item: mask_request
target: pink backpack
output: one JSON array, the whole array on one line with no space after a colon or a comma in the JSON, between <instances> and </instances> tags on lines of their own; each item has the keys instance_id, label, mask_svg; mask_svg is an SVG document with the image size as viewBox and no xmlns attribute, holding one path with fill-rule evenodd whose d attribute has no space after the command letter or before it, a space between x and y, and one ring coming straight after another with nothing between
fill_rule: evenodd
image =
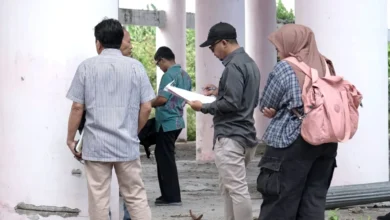
<instances>
[{"instance_id":1,"label":"pink backpack","mask_svg":"<svg viewBox=\"0 0 390 220\"><path fill-rule=\"evenodd\" d=\"M295 57L290 57L284 60L286 60L294 64L302 70L306 76L302 90L302 98L304 106L304 115L300 115L294 108L293 111L302 121L301 134L304 140L313 145L319 145L327 143L345 142L353 137L357 130L359 118L358 108L361 104L362 96L354 85L339 76L332 76L326 64L326 73L324 77L320 78L317 70L310 67L303 62L299 62Z\"/></svg>"}]
</instances>

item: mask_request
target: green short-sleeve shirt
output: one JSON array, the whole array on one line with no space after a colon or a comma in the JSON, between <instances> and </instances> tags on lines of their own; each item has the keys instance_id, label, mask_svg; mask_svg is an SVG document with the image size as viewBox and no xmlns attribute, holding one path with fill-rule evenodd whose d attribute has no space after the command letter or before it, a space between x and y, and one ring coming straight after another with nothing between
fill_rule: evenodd
<instances>
[{"instance_id":1,"label":"green short-sleeve shirt","mask_svg":"<svg viewBox=\"0 0 390 220\"><path fill-rule=\"evenodd\" d=\"M176 64L169 68L164 74L161 79L159 87L158 96L166 97L167 101L164 106L156 107L156 130L159 131L161 126L164 132L166 132L181 129L185 127L185 124L183 118L183 109L185 105L185 100L181 98L177 97L166 91L163 90L170 82L174 81L174 86L186 90L191 91L191 79L187 72L183 70L180 65Z\"/></svg>"}]
</instances>

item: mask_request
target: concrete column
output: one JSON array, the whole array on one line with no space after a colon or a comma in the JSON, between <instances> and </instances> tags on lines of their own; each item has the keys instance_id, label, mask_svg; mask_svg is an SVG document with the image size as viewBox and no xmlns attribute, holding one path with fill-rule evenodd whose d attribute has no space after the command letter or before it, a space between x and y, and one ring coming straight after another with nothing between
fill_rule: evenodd
<instances>
[{"instance_id":1,"label":"concrete column","mask_svg":"<svg viewBox=\"0 0 390 220\"><path fill-rule=\"evenodd\" d=\"M83 1L71 0L36 0L32 2L28 0L3 0L0 9L0 25L4 30L0 36L0 138L1 142L0 167L0 211L2 219L27 219L27 217L16 214L13 208L20 202L37 205L77 208L81 210L80 216L72 219L85 219L88 215L88 201L87 186L83 165L74 159L66 145L67 125L71 104L65 97L77 67L86 58L97 55L93 27L105 17L118 18L118 0L87 0ZM80 169L81 175L72 175L72 169ZM118 199L118 186L113 186L117 195L112 197ZM53 220L62 218L54 216L49 216ZM119 210L119 206L111 208Z\"/></svg>"},{"instance_id":2,"label":"concrete column","mask_svg":"<svg viewBox=\"0 0 390 220\"><path fill-rule=\"evenodd\" d=\"M166 12L166 25L162 28L156 28L156 50L162 46L166 46L170 48L174 53L176 58L176 62L182 66L182 68L186 69L186 1L182 0L161 0L156 6L158 10L162 10ZM181 133L177 139L187 141L187 112L185 109L184 112L183 117L186 124L186 128L184 128ZM159 86L160 82L163 73L157 66L157 87Z\"/></svg>"},{"instance_id":3,"label":"concrete column","mask_svg":"<svg viewBox=\"0 0 390 220\"><path fill-rule=\"evenodd\" d=\"M354 138L346 144L340 144L337 158L338 168L336 169L332 185L345 185L388 181L389 177L388 130L388 91L387 68L387 25L386 16L387 0L380 0L373 2L362 0L346 0L342 1L332 0L324 1L296 0L296 23L309 26L315 33L319 49L324 55L333 60L337 74L343 76L354 84L362 92L364 107L359 110L360 115L359 128Z\"/></svg>"},{"instance_id":4,"label":"concrete column","mask_svg":"<svg viewBox=\"0 0 390 220\"><path fill-rule=\"evenodd\" d=\"M205 84L210 83L217 85L222 74L224 67L208 48L201 48L198 46L206 40L210 27L219 22L227 22L233 25L236 29L238 37L238 41L241 46L245 46L245 0L214 0L212 1L196 0L195 32L196 60L196 90L200 93L202 92L202 88ZM213 149L213 129L212 116L201 113L197 113L196 118L196 132L197 130L196 139L197 161L213 161L214 157Z\"/></svg>"},{"instance_id":5,"label":"concrete column","mask_svg":"<svg viewBox=\"0 0 390 220\"><path fill-rule=\"evenodd\" d=\"M260 90L260 94L262 94L264 88L269 74L272 70L275 64L276 64L277 56L275 48L268 40L268 35L275 31L277 26L276 17L276 4L275 0L260 1L258 0L246 0L245 9L245 23L246 27L245 31L246 33L245 37L246 46L246 50L250 56L254 59L258 66L261 73ZM257 137L261 139L268 125L270 120L263 116L257 108L254 114L256 125Z\"/></svg>"}]
</instances>

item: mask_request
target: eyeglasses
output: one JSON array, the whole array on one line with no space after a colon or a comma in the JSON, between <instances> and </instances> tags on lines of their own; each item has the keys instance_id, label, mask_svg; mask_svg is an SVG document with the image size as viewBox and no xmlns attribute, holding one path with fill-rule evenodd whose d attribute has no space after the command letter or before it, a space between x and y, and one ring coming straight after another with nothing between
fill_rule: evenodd
<instances>
[{"instance_id":1,"label":"eyeglasses","mask_svg":"<svg viewBox=\"0 0 390 220\"><path fill-rule=\"evenodd\" d=\"M159 66L160 61L161 63L162 58L160 58L156 61L155 65L158 66Z\"/></svg>"},{"instance_id":2,"label":"eyeglasses","mask_svg":"<svg viewBox=\"0 0 390 220\"><path fill-rule=\"evenodd\" d=\"M219 40L213 43L213 44L209 46L209 49L213 52L214 52L215 46L223 40Z\"/></svg>"}]
</instances>

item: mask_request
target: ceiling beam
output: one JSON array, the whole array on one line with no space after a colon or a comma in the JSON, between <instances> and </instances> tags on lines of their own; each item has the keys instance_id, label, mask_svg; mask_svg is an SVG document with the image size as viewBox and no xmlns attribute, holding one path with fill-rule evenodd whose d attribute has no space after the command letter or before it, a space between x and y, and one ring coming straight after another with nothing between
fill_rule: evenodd
<instances>
[{"instance_id":1,"label":"ceiling beam","mask_svg":"<svg viewBox=\"0 0 390 220\"><path fill-rule=\"evenodd\" d=\"M119 8L119 21L124 25L152 26L162 28L165 26L166 20L166 15L165 11L159 10L147 10L131 9L127 9ZM195 29L195 13L186 13L186 25L187 29ZM278 19L277 24L278 29L281 25L292 22L290 22Z\"/></svg>"},{"instance_id":2,"label":"ceiling beam","mask_svg":"<svg viewBox=\"0 0 390 220\"><path fill-rule=\"evenodd\" d=\"M124 9L120 8L119 11L119 21L124 25L129 25L150 26L154 26L162 28L166 25L165 24L166 18L165 11L140 10L134 9Z\"/></svg>"}]
</instances>

